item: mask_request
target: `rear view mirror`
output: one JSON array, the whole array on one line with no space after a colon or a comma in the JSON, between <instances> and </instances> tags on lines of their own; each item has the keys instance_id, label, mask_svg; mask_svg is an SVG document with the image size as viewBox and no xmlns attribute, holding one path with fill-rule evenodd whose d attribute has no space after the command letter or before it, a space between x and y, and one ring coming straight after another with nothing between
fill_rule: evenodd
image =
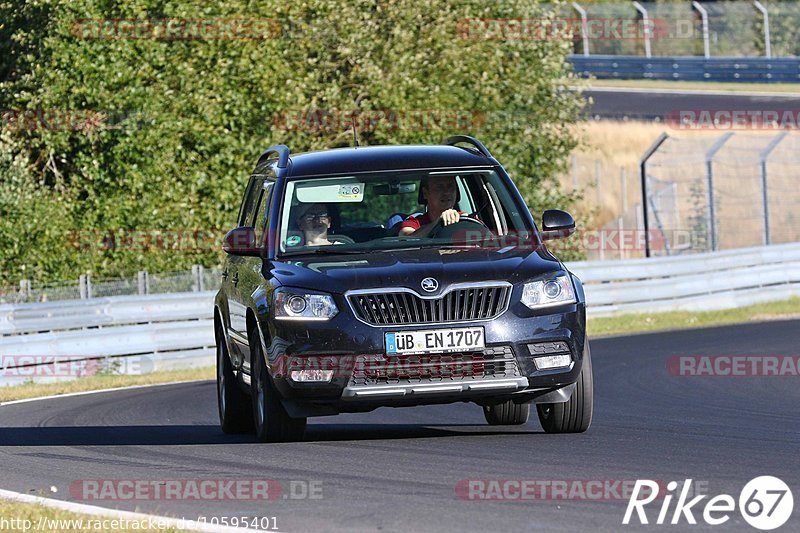
<instances>
[{"instance_id":1,"label":"rear view mirror","mask_svg":"<svg viewBox=\"0 0 800 533\"><path fill-rule=\"evenodd\" d=\"M262 252L262 248L257 245L256 240L256 234L254 228L250 227L238 227L228 232L224 239L222 247L225 252L232 255L245 256L260 256Z\"/></svg>"},{"instance_id":2,"label":"rear view mirror","mask_svg":"<svg viewBox=\"0 0 800 533\"><path fill-rule=\"evenodd\" d=\"M546 210L542 217L542 230L541 232L543 240L550 240L567 237L571 235L575 232L575 221L570 213L560 210Z\"/></svg>"}]
</instances>

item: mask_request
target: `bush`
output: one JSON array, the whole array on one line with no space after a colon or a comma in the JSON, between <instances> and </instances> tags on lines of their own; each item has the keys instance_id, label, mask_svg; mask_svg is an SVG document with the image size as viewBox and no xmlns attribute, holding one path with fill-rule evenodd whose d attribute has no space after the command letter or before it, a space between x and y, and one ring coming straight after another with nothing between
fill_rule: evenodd
<instances>
[{"instance_id":1,"label":"bush","mask_svg":"<svg viewBox=\"0 0 800 533\"><path fill-rule=\"evenodd\" d=\"M4 41L0 109L29 111L28 124L6 111L3 129L0 246L4 283L27 277L41 282L74 277L86 272L101 277L130 275L139 270L181 270L194 263L217 264L222 257L216 247L199 250L136 247L76 246L88 234L190 230L220 235L234 224L244 184L262 148L284 142L294 152L349 145L353 134L341 127L309 129L309 122L287 124L285 118L319 116L319 110L334 110L344 116L357 109L363 116L388 110L405 115L463 117L462 123L401 127L382 119L371 127L362 127L361 144L435 143L456 132L477 135L508 168L535 214L548 207L569 207L574 199L545 181L559 171L576 142L568 128L579 112L582 97L563 88L573 76L566 58L570 42L502 39L483 23L468 24L467 19L540 18L540 8L526 0L487 5L477 0L454 5L443 0L427 2L404 0L389 3L311 0L302 3L230 1L219 7L206 2L143 2L115 5L101 0L41 1L20 6L0 2ZM220 24L235 19L253 22L269 35L266 39L183 39L121 38L122 26L112 35L97 33L97 19L202 19Z\"/></svg>"}]
</instances>

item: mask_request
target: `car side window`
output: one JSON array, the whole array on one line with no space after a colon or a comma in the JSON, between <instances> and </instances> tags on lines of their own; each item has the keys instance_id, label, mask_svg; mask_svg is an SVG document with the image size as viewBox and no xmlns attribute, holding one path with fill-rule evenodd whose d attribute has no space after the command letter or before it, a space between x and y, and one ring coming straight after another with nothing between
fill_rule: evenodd
<instances>
[{"instance_id":1,"label":"car side window","mask_svg":"<svg viewBox=\"0 0 800 533\"><path fill-rule=\"evenodd\" d=\"M240 227L254 227L255 225L256 214L263 192L263 187L264 179L260 177L252 177L250 183L246 200L242 210L242 218L240 221Z\"/></svg>"},{"instance_id":2,"label":"car side window","mask_svg":"<svg viewBox=\"0 0 800 533\"><path fill-rule=\"evenodd\" d=\"M266 224L267 214L269 210L272 189L274 185L273 181L267 180L263 182L263 193L257 209L254 224L256 231L256 242L260 243L264 243L265 233L267 230L268 224Z\"/></svg>"}]
</instances>

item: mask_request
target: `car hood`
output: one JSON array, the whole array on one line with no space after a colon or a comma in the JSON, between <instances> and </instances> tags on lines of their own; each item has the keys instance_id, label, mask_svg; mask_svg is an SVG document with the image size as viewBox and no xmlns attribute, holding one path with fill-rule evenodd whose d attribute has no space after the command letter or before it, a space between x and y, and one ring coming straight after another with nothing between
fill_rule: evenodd
<instances>
[{"instance_id":1,"label":"car hood","mask_svg":"<svg viewBox=\"0 0 800 533\"><path fill-rule=\"evenodd\" d=\"M422 248L424 249L383 251L354 255L301 256L271 263L271 274L281 285L304 288L332 293L342 293L354 289L405 287L421 293L421 283L424 278L433 277L438 281L439 288L434 294L441 292L451 284L492 281L507 281L513 284L533 279L562 268L559 262L545 250L530 251L517 248L501 250L488 250L469 248Z\"/></svg>"}]
</instances>

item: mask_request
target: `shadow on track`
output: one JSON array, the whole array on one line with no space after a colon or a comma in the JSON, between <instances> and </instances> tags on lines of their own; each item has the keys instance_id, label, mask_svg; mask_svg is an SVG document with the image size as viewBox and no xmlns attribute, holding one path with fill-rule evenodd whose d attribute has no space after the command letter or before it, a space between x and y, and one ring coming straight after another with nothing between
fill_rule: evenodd
<instances>
[{"instance_id":1,"label":"shadow on track","mask_svg":"<svg viewBox=\"0 0 800 533\"><path fill-rule=\"evenodd\" d=\"M250 435L224 435L216 425L167 425L146 426L85 426L21 427L3 428L0 434L0 446L74 446L181 445L254 444L254 437ZM544 432L526 429L526 426L506 430L467 424L436 427L408 424L313 424L308 427L304 442L344 441L455 437L472 436L489 436L509 434L535 434ZM460 427L464 429L446 429Z\"/></svg>"}]
</instances>

